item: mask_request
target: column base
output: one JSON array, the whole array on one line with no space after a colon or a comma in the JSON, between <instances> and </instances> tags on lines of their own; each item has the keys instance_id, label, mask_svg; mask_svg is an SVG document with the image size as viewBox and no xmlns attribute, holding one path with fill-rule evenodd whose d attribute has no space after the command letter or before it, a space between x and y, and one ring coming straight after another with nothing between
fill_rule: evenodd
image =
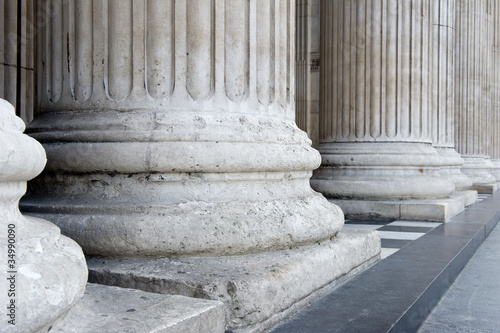
<instances>
[{"instance_id":1,"label":"column base","mask_svg":"<svg viewBox=\"0 0 500 333\"><path fill-rule=\"evenodd\" d=\"M494 166L491 160L487 158L476 156L463 156L465 162L461 170L462 172L472 179L473 184L470 189L475 190L479 193L484 194L491 194L497 191L498 187L497 185L497 181L492 173Z\"/></svg>"},{"instance_id":2,"label":"column base","mask_svg":"<svg viewBox=\"0 0 500 333\"><path fill-rule=\"evenodd\" d=\"M479 183L474 183L471 189L476 191L481 194L490 194L495 193L498 189L498 183L483 184Z\"/></svg>"},{"instance_id":3,"label":"column base","mask_svg":"<svg viewBox=\"0 0 500 333\"><path fill-rule=\"evenodd\" d=\"M461 191L466 190L471 188L472 184L472 180L460 171L464 163L464 161L456 151L454 148L448 147L435 147L435 148L439 155L443 158L444 164L440 171L441 175L448 178L454 182L456 191Z\"/></svg>"},{"instance_id":4,"label":"column base","mask_svg":"<svg viewBox=\"0 0 500 333\"><path fill-rule=\"evenodd\" d=\"M210 258L162 259L125 259L121 260L92 258L88 260L90 282L136 289L150 292L171 294L222 301L226 307L226 326L236 332L259 332L273 326L285 318L323 296L351 277L378 261L380 257L380 239L375 231L342 230L334 239L317 244L288 250L239 256Z\"/></svg>"},{"instance_id":5,"label":"column base","mask_svg":"<svg viewBox=\"0 0 500 333\"><path fill-rule=\"evenodd\" d=\"M312 188L329 198L348 200L431 200L447 198L455 189L455 185L450 177L443 177L440 173L440 169L444 164L443 159L429 143L391 142L337 142L333 143L323 143L319 148L322 158L322 166L314 172L310 182Z\"/></svg>"},{"instance_id":6,"label":"column base","mask_svg":"<svg viewBox=\"0 0 500 333\"><path fill-rule=\"evenodd\" d=\"M380 200L351 200L329 199L329 201L336 204L343 210L346 219L367 220L404 220L445 222L464 210L464 208L474 203L477 199L477 192L473 191L461 191L452 193L449 198L432 200L391 200L384 201Z\"/></svg>"},{"instance_id":7,"label":"column base","mask_svg":"<svg viewBox=\"0 0 500 333\"><path fill-rule=\"evenodd\" d=\"M492 174L495 179L497 183L497 189L500 185L500 161L499 159L495 159L491 161L493 165Z\"/></svg>"}]
</instances>

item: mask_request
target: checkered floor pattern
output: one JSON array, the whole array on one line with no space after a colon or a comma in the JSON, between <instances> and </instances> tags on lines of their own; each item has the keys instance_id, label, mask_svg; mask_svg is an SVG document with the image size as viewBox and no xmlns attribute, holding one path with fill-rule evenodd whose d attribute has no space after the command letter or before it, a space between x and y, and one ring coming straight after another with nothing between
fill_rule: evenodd
<instances>
[{"instance_id":1,"label":"checkered floor pattern","mask_svg":"<svg viewBox=\"0 0 500 333\"><path fill-rule=\"evenodd\" d=\"M381 247L382 245L381 258L383 259L398 251L400 249L411 242L419 238L442 223L442 222L403 221L389 221L385 222L375 221L347 220L346 219L344 227L350 229L377 230L381 239ZM487 194L478 194L478 203L491 195Z\"/></svg>"}]
</instances>

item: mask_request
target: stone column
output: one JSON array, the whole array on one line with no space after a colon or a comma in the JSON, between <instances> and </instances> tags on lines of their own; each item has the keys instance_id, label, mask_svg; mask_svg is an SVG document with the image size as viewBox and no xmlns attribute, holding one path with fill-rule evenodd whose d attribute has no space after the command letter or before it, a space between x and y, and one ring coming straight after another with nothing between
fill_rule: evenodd
<instances>
[{"instance_id":1,"label":"stone column","mask_svg":"<svg viewBox=\"0 0 500 333\"><path fill-rule=\"evenodd\" d=\"M463 174L460 169L464 161L454 148L454 100L455 92L454 88L455 72L454 64L455 42L455 0L441 0L432 2L433 8L433 63L432 78L433 82L432 115L433 145L443 159L445 164L441 171L442 175L451 179L455 184L457 191L466 190L472 186L472 180Z\"/></svg>"},{"instance_id":2,"label":"stone column","mask_svg":"<svg viewBox=\"0 0 500 333\"><path fill-rule=\"evenodd\" d=\"M488 0L472 1L459 0L457 4L456 18L457 24L456 37L457 45L456 49L455 120L455 146L465 161L461 171L473 180L473 188L482 193L491 193L497 190L495 179L490 172L493 166L490 159L488 147L491 136L490 121L491 103L489 78L491 50L488 46L491 29L491 14L487 11Z\"/></svg>"},{"instance_id":3,"label":"stone column","mask_svg":"<svg viewBox=\"0 0 500 333\"><path fill-rule=\"evenodd\" d=\"M19 200L26 190L26 181L34 177L41 172L45 164L45 154L41 145L23 133L25 126L22 120L15 116L14 107L4 99L0 99L0 221L4 235L0 240L2 251L0 281L3 304L0 310L2 321L2 332L36 332L47 331L52 323L74 306L83 295L87 279L87 269L84 256L79 246L73 241L61 235L59 229L50 222L40 219L21 215L18 208Z\"/></svg>"},{"instance_id":4,"label":"stone column","mask_svg":"<svg viewBox=\"0 0 500 333\"><path fill-rule=\"evenodd\" d=\"M438 175L443 160L432 146L431 118L432 88L432 35L431 31L432 15L431 1L400 1L390 0L385 2L367 1L322 2L321 12L322 34L321 65L320 152L322 156L322 167L315 172L311 185L328 197L337 199L378 200L436 199L445 198L455 189L454 183ZM351 215L377 215L370 205L364 213L358 202L343 201L340 207ZM380 212L382 218L389 217Z\"/></svg>"},{"instance_id":5,"label":"stone column","mask_svg":"<svg viewBox=\"0 0 500 333\"><path fill-rule=\"evenodd\" d=\"M498 70L500 67L500 4L496 1L492 1L493 36L492 45L492 70L491 72L492 76L491 97L492 127L491 154L493 166L493 175L498 185L500 182L500 70Z\"/></svg>"},{"instance_id":6,"label":"stone column","mask_svg":"<svg viewBox=\"0 0 500 333\"><path fill-rule=\"evenodd\" d=\"M0 5L2 12L0 15L0 34L2 43L0 46L0 97L15 105L19 115L27 124L33 119L34 99L34 50L35 39L34 28L35 24L34 15L34 5L33 0L1 0Z\"/></svg>"},{"instance_id":7,"label":"stone column","mask_svg":"<svg viewBox=\"0 0 500 333\"><path fill-rule=\"evenodd\" d=\"M296 41L297 48L296 57L296 122L298 127L306 132L311 139L313 147L317 147L319 138L319 76L320 60L319 56L320 50L320 0L298 0L296 3L297 8L296 19L297 24Z\"/></svg>"},{"instance_id":8,"label":"stone column","mask_svg":"<svg viewBox=\"0 0 500 333\"><path fill-rule=\"evenodd\" d=\"M105 270L100 271L101 259L89 266L93 280L151 291L223 300L228 305L228 327L254 325L291 306L352 269L378 256L377 235L364 234L341 249L357 247L349 257L347 272L333 257L331 242L343 242L337 234L343 225L343 214L339 208L311 189L309 182L312 170L320 165L320 156L304 133L294 123L295 1L240 0L136 1L111 0L106 1L71 1L60 5L50 1L39 1L40 6L61 6L39 32L39 97L38 112L30 128L31 135L42 142L48 154L48 165L43 175L34 182L23 206L26 211L52 219L90 255L127 258L170 258L166 260L141 260L127 266L129 279L118 278L121 265L129 261L105 260ZM202 257L195 265L181 266L193 260L173 262L173 258ZM291 270L278 279L272 277L276 269ZM293 283L301 283L301 290L289 292ZM302 253L300 259L293 253L279 252L294 249Z\"/></svg>"},{"instance_id":9,"label":"stone column","mask_svg":"<svg viewBox=\"0 0 500 333\"><path fill-rule=\"evenodd\" d=\"M60 5L55 2L39 2L46 6L61 6L40 33L39 83L39 111L30 132L46 147L49 162L43 177L33 184L32 198L37 198L33 208L51 218L89 254L127 257L237 254L287 248L295 244L319 241L334 236L342 226L342 212L310 189L308 182L311 172L319 163L319 154L311 148L306 135L294 125L293 91L294 37L291 2L264 3L239 1L180 1L175 3L159 1L139 2L114 0L96 3L76 1ZM68 212L70 218L58 219L63 212Z\"/></svg>"}]
</instances>

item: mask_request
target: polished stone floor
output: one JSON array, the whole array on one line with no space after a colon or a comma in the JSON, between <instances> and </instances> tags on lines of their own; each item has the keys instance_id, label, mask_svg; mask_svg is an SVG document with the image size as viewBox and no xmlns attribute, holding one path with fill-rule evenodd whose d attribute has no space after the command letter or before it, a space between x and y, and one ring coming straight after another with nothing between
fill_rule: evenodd
<instances>
[{"instance_id":1,"label":"polished stone floor","mask_svg":"<svg viewBox=\"0 0 500 333\"><path fill-rule=\"evenodd\" d=\"M487 332L500 332L500 225L497 225L469 262L420 328L418 332L422 333Z\"/></svg>"},{"instance_id":2,"label":"polished stone floor","mask_svg":"<svg viewBox=\"0 0 500 333\"><path fill-rule=\"evenodd\" d=\"M347 220L345 223L345 228L350 229L362 229L377 230L381 239L382 250L381 255L382 260L396 252L403 247L408 244L424 235L429 231L440 225L440 223L436 222L403 221L378 222L372 223L364 221L359 221Z\"/></svg>"},{"instance_id":3,"label":"polished stone floor","mask_svg":"<svg viewBox=\"0 0 500 333\"><path fill-rule=\"evenodd\" d=\"M500 192L492 195L480 195L478 202L445 223L401 221L375 222L346 220L346 228L376 229L381 236L383 249L381 261L273 329L272 333L371 332L417 332L421 326L421 332L500 332L500 319L490 321L491 316L500 317L500 292L494 293L481 306L481 293L500 289L500 263L497 259L500 254L500 226L487 238L500 219ZM489 265L491 270L484 270L486 278L482 282L478 281L479 274L475 265ZM496 269L491 262L496 261ZM457 303L467 303L457 307Z\"/></svg>"}]
</instances>

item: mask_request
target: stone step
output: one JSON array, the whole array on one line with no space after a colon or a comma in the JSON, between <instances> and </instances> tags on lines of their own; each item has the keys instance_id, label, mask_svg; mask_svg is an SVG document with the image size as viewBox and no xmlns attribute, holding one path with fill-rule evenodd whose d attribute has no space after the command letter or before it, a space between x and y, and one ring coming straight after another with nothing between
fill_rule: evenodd
<instances>
[{"instance_id":1,"label":"stone step","mask_svg":"<svg viewBox=\"0 0 500 333\"><path fill-rule=\"evenodd\" d=\"M104 332L108 333L141 332L166 332L171 333L176 332L224 332L225 326L224 306L221 302L171 295L149 293L141 291L88 283L83 298L68 312L66 316L54 324L50 330L51 333L95 333Z\"/></svg>"}]
</instances>

